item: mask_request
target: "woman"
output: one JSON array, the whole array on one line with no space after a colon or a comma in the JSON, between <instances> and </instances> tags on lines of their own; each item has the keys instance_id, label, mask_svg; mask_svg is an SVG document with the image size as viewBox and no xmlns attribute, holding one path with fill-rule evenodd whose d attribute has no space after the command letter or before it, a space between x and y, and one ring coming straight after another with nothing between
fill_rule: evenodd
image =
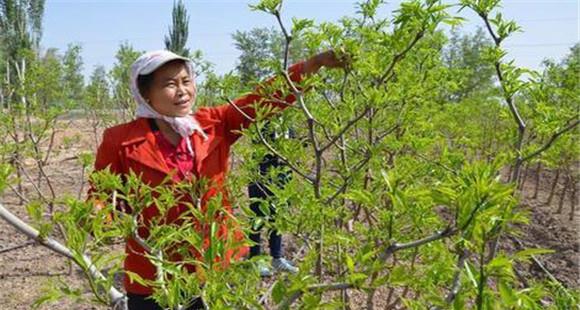
<instances>
[{"instance_id":1,"label":"woman","mask_svg":"<svg viewBox=\"0 0 580 310\"><path fill-rule=\"evenodd\" d=\"M248 127L250 123L249 117L255 116L253 104L274 105L282 109L286 106L278 100L274 103L266 100L256 92L236 99L233 103L209 108L194 109L196 90L191 60L163 50L145 53L135 61L131 69L131 92L138 105L135 120L105 130L96 156L95 171L109 168L112 173L125 176L133 172L145 183L152 187L161 186L168 178L174 183L195 179L209 180L210 187L203 200L204 204L212 196L227 195L223 186L227 172L230 147L240 137L239 130ZM127 238L124 270L134 273L147 280L155 280L156 268L146 256L146 250L140 245L139 239L149 236L149 225L160 213L155 205L143 208L140 215L141 222L136 238ZM323 66L333 68L343 66L331 50L289 67L289 75L294 82L298 82L306 75L315 73ZM153 292L151 288L132 281L126 275L124 283L128 296L129 309L162 309L149 298ZM229 248L223 259L224 263L247 254L247 247ZM163 215L169 223L176 221L185 208L180 204L172 208ZM221 199L225 210L232 210L226 199ZM197 299L189 309L199 308L202 303ZM289 104L296 99L290 95L282 99ZM219 228L222 235L226 235L227 226L223 225Z\"/></svg>"}]
</instances>

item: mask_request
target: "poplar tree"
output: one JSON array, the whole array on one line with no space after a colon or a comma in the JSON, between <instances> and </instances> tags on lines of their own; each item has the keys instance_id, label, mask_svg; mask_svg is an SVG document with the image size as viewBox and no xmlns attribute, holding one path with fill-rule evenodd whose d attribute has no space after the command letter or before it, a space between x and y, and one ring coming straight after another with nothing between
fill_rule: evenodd
<instances>
[{"instance_id":1,"label":"poplar tree","mask_svg":"<svg viewBox=\"0 0 580 310\"><path fill-rule=\"evenodd\" d=\"M25 70L24 60L29 51L38 52L42 31L42 19L44 11L44 0L28 0L24 1L6 0L0 0L0 50L5 59L5 63L0 69L5 74L5 86L1 92L8 93L4 88L12 88L18 79L17 74L19 71L22 75Z\"/></svg>"},{"instance_id":2,"label":"poplar tree","mask_svg":"<svg viewBox=\"0 0 580 310\"><path fill-rule=\"evenodd\" d=\"M188 32L189 17L186 9L182 0L178 1L174 3L172 14L172 24L169 30L169 34L165 38L165 48L177 54L185 57L189 57L190 55L189 49L185 47L187 42Z\"/></svg>"}]
</instances>

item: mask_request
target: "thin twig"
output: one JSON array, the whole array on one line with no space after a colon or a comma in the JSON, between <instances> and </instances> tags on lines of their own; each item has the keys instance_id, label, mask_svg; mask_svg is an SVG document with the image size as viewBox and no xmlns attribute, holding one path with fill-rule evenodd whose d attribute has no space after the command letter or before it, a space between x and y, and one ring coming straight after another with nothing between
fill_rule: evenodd
<instances>
[{"instance_id":1,"label":"thin twig","mask_svg":"<svg viewBox=\"0 0 580 310\"><path fill-rule=\"evenodd\" d=\"M20 169L19 169L24 175L43 201L47 203L49 202L45 195L39 188L32 179L33 178L29 175L24 167L23 163L19 160L21 159L14 159L15 163L16 161L20 167Z\"/></svg>"},{"instance_id":2,"label":"thin twig","mask_svg":"<svg viewBox=\"0 0 580 310\"><path fill-rule=\"evenodd\" d=\"M257 121L246 113L230 99L226 97L226 98L223 99L226 100L230 106L231 106L239 112L243 116L248 120L252 122L253 122Z\"/></svg>"},{"instance_id":3,"label":"thin twig","mask_svg":"<svg viewBox=\"0 0 580 310\"><path fill-rule=\"evenodd\" d=\"M81 267L86 267L89 275L93 280L98 279L97 283L106 283L105 278L101 272L96 268L88 256L84 255L81 256L82 261L78 261L73 253L66 247L53 238L47 237L41 237L39 232L14 215L1 204L0 205L0 218L4 219L9 224L27 236L51 250L74 261L78 265ZM110 305L114 307L120 307L117 305L124 303L125 295L112 286L108 289L108 293L110 300Z\"/></svg>"},{"instance_id":4,"label":"thin twig","mask_svg":"<svg viewBox=\"0 0 580 310\"><path fill-rule=\"evenodd\" d=\"M289 51L289 46L292 40L292 39L291 35L289 35L281 19L280 13L279 10L275 10L277 11L274 11L274 15L276 18L278 22L283 34L285 38L285 46L283 63L283 67L284 71L286 71L288 67Z\"/></svg>"},{"instance_id":5,"label":"thin twig","mask_svg":"<svg viewBox=\"0 0 580 310\"><path fill-rule=\"evenodd\" d=\"M329 284L318 284L309 286L301 290L294 293L288 298L283 301L277 309L288 309L290 305L291 305L298 299L306 292L315 291L325 291L342 290L352 288L355 286L349 283L331 283Z\"/></svg>"},{"instance_id":6,"label":"thin twig","mask_svg":"<svg viewBox=\"0 0 580 310\"><path fill-rule=\"evenodd\" d=\"M30 200L27 198L15 188L10 184L8 184L8 186L13 192L15 194L23 201L26 203L30 203Z\"/></svg>"},{"instance_id":7,"label":"thin twig","mask_svg":"<svg viewBox=\"0 0 580 310\"><path fill-rule=\"evenodd\" d=\"M547 277L559 287L562 288L565 293L570 297L571 297L569 292L568 292L563 284L538 260L536 256L532 255L531 254L531 259L536 266L545 273ZM510 236L510 238L516 245L519 249L525 248L525 247L521 241L517 238L513 236Z\"/></svg>"},{"instance_id":8,"label":"thin twig","mask_svg":"<svg viewBox=\"0 0 580 310\"><path fill-rule=\"evenodd\" d=\"M325 205L330 205L340 194L344 192L357 172L364 167L370 161L371 157L371 152L367 151L364 158L354 167L350 169L351 173L345 178L344 179L343 183L340 188L335 191L325 202Z\"/></svg>"},{"instance_id":9,"label":"thin twig","mask_svg":"<svg viewBox=\"0 0 580 310\"><path fill-rule=\"evenodd\" d=\"M342 135L365 116L371 108L370 106L367 106L364 110L352 119L349 121L347 123L328 143L320 148L320 151L323 152L333 145L334 143L340 139Z\"/></svg>"},{"instance_id":10,"label":"thin twig","mask_svg":"<svg viewBox=\"0 0 580 310\"><path fill-rule=\"evenodd\" d=\"M0 250L0 254L1 254L15 250L32 245L36 243L36 241L32 240L30 240L25 243L1 249Z\"/></svg>"},{"instance_id":11,"label":"thin twig","mask_svg":"<svg viewBox=\"0 0 580 310\"><path fill-rule=\"evenodd\" d=\"M301 176L307 181L312 184L314 183L314 179L310 176L306 175L305 173L300 170L284 156L271 146L265 138L262 133L261 130L257 130L259 139L273 155L280 159L283 163L299 175Z\"/></svg>"},{"instance_id":12,"label":"thin twig","mask_svg":"<svg viewBox=\"0 0 580 310\"><path fill-rule=\"evenodd\" d=\"M424 36L424 29L421 29L421 30L417 32L415 36L409 45L402 51L394 56L392 61L388 68L386 70L381 76L377 82L377 85L381 85L388 79L386 78L390 78L391 74L393 71L396 64L405 57L406 53Z\"/></svg>"},{"instance_id":13,"label":"thin twig","mask_svg":"<svg viewBox=\"0 0 580 310\"><path fill-rule=\"evenodd\" d=\"M540 148L529 155L523 158L522 161L527 161L539 155L550 147L558 137L567 132L573 129L579 124L580 124L580 120L577 119L576 121L570 123L564 128L557 132L552 135L546 144L545 144Z\"/></svg>"},{"instance_id":14,"label":"thin twig","mask_svg":"<svg viewBox=\"0 0 580 310\"><path fill-rule=\"evenodd\" d=\"M451 225L442 230L436 232L426 237L405 243L393 243L389 246L381 253L379 257L379 261L383 262L387 260L391 255L398 251L406 249L418 247L428 243L442 239L453 235L460 231L465 230L471 223L475 217L475 215L480 208L485 204L485 198L471 211L469 216L466 220L464 224L459 227L452 228Z\"/></svg>"}]
</instances>

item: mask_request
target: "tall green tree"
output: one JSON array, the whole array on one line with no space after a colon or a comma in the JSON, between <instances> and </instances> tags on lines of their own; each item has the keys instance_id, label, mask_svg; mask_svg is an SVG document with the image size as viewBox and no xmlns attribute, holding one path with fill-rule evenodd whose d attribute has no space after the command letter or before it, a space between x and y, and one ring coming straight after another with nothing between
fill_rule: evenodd
<instances>
[{"instance_id":1,"label":"tall green tree","mask_svg":"<svg viewBox=\"0 0 580 310\"><path fill-rule=\"evenodd\" d=\"M172 14L172 24L169 29L169 33L164 40L166 49L167 49L179 55L186 57L190 57L190 51L185 47L187 42L188 32L189 17L186 9L184 4L182 0L178 0L178 1L174 3Z\"/></svg>"},{"instance_id":2,"label":"tall green tree","mask_svg":"<svg viewBox=\"0 0 580 310\"><path fill-rule=\"evenodd\" d=\"M13 65L23 58L23 50L33 50L38 51L39 44L42 34L42 19L44 11L44 0L23 0L19 1L13 0L1 0L0 5L0 47L8 59L10 64Z\"/></svg>"},{"instance_id":3,"label":"tall green tree","mask_svg":"<svg viewBox=\"0 0 580 310\"><path fill-rule=\"evenodd\" d=\"M1 37L5 47L14 51L20 48L38 48L42 33L42 19L44 11L44 0L23 0L19 1L11 0L4 0L0 2L0 23Z\"/></svg>"},{"instance_id":4,"label":"tall green tree","mask_svg":"<svg viewBox=\"0 0 580 310\"><path fill-rule=\"evenodd\" d=\"M488 91L494 87L494 76L495 72L493 66L489 62L484 59L485 51L491 47L492 43L483 29L480 27L472 34L459 32L458 30L452 32L447 47L443 50L442 57L445 64L450 70L450 79L454 81L457 85L448 95L447 100L458 102L468 97Z\"/></svg>"},{"instance_id":5,"label":"tall green tree","mask_svg":"<svg viewBox=\"0 0 580 310\"><path fill-rule=\"evenodd\" d=\"M241 53L238 59L238 63L236 66L236 70L240 76L242 84L246 84L251 81L260 80L272 74L273 73L268 62L278 62L283 58L284 50L284 37L282 33L274 28L261 27L263 28L254 28L248 31L236 31L232 36L236 47ZM290 46L289 61L291 63L306 56L304 45L299 38L295 38Z\"/></svg>"},{"instance_id":6,"label":"tall green tree","mask_svg":"<svg viewBox=\"0 0 580 310\"><path fill-rule=\"evenodd\" d=\"M545 68L544 73L543 82L556 88L557 92L553 92L554 96L551 98L554 104L565 105L574 108L574 104L576 104L576 109L580 95L580 89L578 86L578 75L580 72L580 43L577 43L570 48L570 53L563 58L559 63L552 60L545 60L543 64Z\"/></svg>"},{"instance_id":7,"label":"tall green tree","mask_svg":"<svg viewBox=\"0 0 580 310\"><path fill-rule=\"evenodd\" d=\"M110 87L105 68L101 65L96 67L95 68L90 77L89 84L87 85L85 98L88 104L96 108L105 108L110 100Z\"/></svg>"},{"instance_id":8,"label":"tall green tree","mask_svg":"<svg viewBox=\"0 0 580 310\"><path fill-rule=\"evenodd\" d=\"M94 145L94 148L100 144L100 133L99 129L111 125L111 124L115 116L111 114L111 90L109 81L106 70L103 66L96 66L91 75L87 86L83 95L83 103L82 107L88 116L88 121L92 129Z\"/></svg>"},{"instance_id":9,"label":"tall green tree","mask_svg":"<svg viewBox=\"0 0 580 310\"><path fill-rule=\"evenodd\" d=\"M39 88L35 94L35 95L39 101L40 109L45 110L49 107L59 105L63 98L63 93L61 89L61 82L63 79L63 67L60 56L55 48L52 48L47 50L38 62L33 63L33 67L36 71L35 82Z\"/></svg>"},{"instance_id":10,"label":"tall green tree","mask_svg":"<svg viewBox=\"0 0 580 310\"><path fill-rule=\"evenodd\" d=\"M130 78L130 69L131 65L139 56L142 52L136 50L127 42L123 42L120 46L115 56L116 61L109 74L110 74L113 99L116 105L116 108L120 110L122 119L124 120L128 120L132 117L135 107L135 103L130 92L129 80Z\"/></svg>"},{"instance_id":11,"label":"tall green tree","mask_svg":"<svg viewBox=\"0 0 580 310\"><path fill-rule=\"evenodd\" d=\"M83 65L83 61L80 54L82 50L81 46L77 44L69 44L62 58L63 70L62 89L65 94L65 98L75 105L78 105L83 96L84 86L84 78L82 74Z\"/></svg>"}]
</instances>

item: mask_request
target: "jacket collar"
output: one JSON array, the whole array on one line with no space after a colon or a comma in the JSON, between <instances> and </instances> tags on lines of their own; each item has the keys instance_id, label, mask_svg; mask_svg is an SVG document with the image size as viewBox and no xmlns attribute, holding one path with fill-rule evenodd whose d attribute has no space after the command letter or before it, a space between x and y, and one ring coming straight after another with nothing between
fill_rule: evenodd
<instances>
[{"instance_id":1,"label":"jacket collar","mask_svg":"<svg viewBox=\"0 0 580 310\"><path fill-rule=\"evenodd\" d=\"M147 119L143 118L139 118L134 121L134 128L130 128L126 138L122 145L123 146L128 148L127 157L148 167L163 173L165 174L169 174L170 170L163 159L163 156L157 147L155 137L149 126Z\"/></svg>"},{"instance_id":2,"label":"jacket collar","mask_svg":"<svg viewBox=\"0 0 580 310\"><path fill-rule=\"evenodd\" d=\"M140 118L134 121L134 125L129 131L121 146L128 147L127 157L148 167L163 173L169 175L171 172L156 144L156 139L146 118ZM198 174L201 170L202 162L217 146L224 137L217 135L215 126L218 121L214 120L203 119L200 123L207 138L206 140L197 130L190 137L194 153L194 159L195 169Z\"/></svg>"},{"instance_id":3,"label":"jacket collar","mask_svg":"<svg viewBox=\"0 0 580 310\"><path fill-rule=\"evenodd\" d=\"M196 131L191 137L192 144L195 154L194 158L195 168L199 175L201 168L203 160L211 153L220 142L224 138L216 133L216 125L218 122L217 120L207 119L198 119L198 120L207 138L206 140L200 133Z\"/></svg>"}]
</instances>

